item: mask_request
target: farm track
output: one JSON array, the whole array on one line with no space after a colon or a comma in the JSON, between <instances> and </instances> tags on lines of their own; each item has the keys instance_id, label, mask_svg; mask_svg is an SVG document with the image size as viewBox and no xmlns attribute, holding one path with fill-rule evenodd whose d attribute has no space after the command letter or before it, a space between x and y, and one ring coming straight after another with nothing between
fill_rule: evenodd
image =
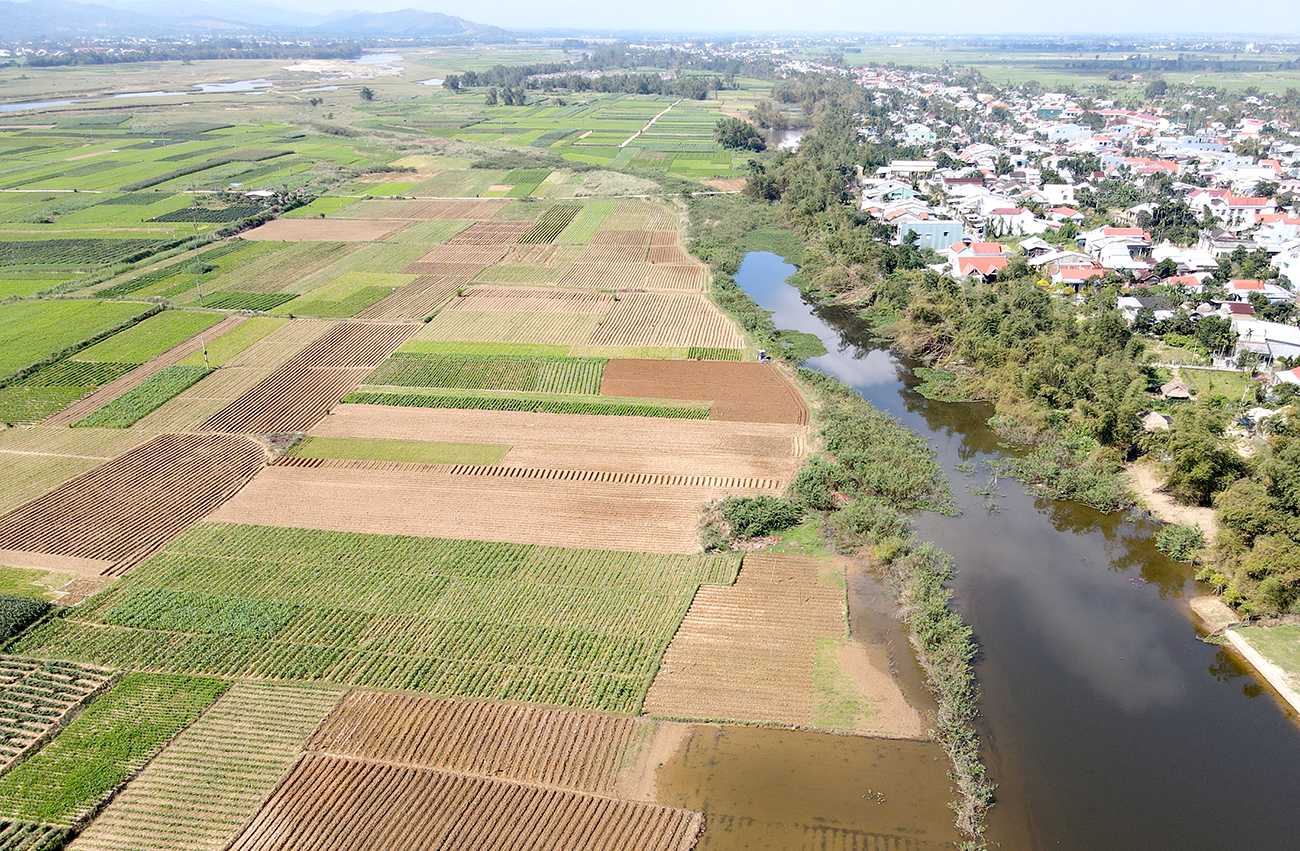
<instances>
[{"instance_id":1,"label":"farm track","mask_svg":"<svg viewBox=\"0 0 1300 851\"><path fill-rule=\"evenodd\" d=\"M552 546L660 553L696 553L696 530L700 504L734 491L726 488L655 485L574 480L324 467L279 466L266 468L242 492L209 516L214 521L451 539L543 544ZM776 488L738 492L777 492Z\"/></svg>"},{"instance_id":2,"label":"farm track","mask_svg":"<svg viewBox=\"0 0 1300 851\"><path fill-rule=\"evenodd\" d=\"M807 426L810 415L809 407L798 391L774 365L751 362L633 359L612 359L605 366L600 391L603 396L710 401L710 419L728 421L786 423Z\"/></svg>"},{"instance_id":3,"label":"farm track","mask_svg":"<svg viewBox=\"0 0 1300 851\"><path fill-rule=\"evenodd\" d=\"M154 357L130 372L102 386L96 391L42 422L46 426L69 426L142 383L166 367L174 365L202 349L203 341L213 341L243 324L246 319L232 316L226 318L165 352Z\"/></svg>"},{"instance_id":4,"label":"farm track","mask_svg":"<svg viewBox=\"0 0 1300 851\"><path fill-rule=\"evenodd\" d=\"M803 726L812 724L813 670L817 637L840 639L846 634L845 590L820 584L817 574L823 563L817 558L748 553L734 587L701 586L665 656L643 708L649 714L683 718L718 719Z\"/></svg>"},{"instance_id":5,"label":"farm track","mask_svg":"<svg viewBox=\"0 0 1300 851\"><path fill-rule=\"evenodd\" d=\"M231 846L229 851L273 851L308 848L320 851L407 851L414 849L451 849L473 851L690 851L704 823L701 813L415 767L404 767L312 754L304 757Z\"/></svg>"},{"instance_id":6,"label":"farm track","mask_svg":"<svg viewBox=\"0 0 1300 851\"><path fill-rule=\"evenodd\" d=\"M200 430L241 433L280 433L306 430L321 418L344 395L357 387L368 373L381 363L416 330L414 325L392 325L357 323L342 323L312 343L265 379L201 425Z\"/></svg>"},{"instance_id":7,"label":"farm track","mask_svg":"<svg viewBox=\"0 0 1300 851\"><path fill-rule=\"evenodd\" d=\"M74 851L222 851L254 813L299 756L305 739L341 698L341 691L271 683L236 683L192 725L175 738L108 806L69 847Z\"/></svg>"},{"instance_id":8,"label":"farm track","mask_svg":"<svg viewBox=\"0 0 1300 851\"><path fill-rule=\"evenodd\" d=\"M340 405L311 431L313 436L329 437L487 443L512 446L500 465L507 467L568 469L580 465L583 469L625 473L646 473L688 476L762 478L790 481L807 454L806 428L782 424L727 422L698 420L443 409L404 408L364 405Z\"/></svg>"},{"instance_id":9,"label":"farm track","mask_svg":"<svg viewBox=\"0 0 1300 851\"><path fill-rule=\"evenodd\" d=\"M248 438L223 435L163 435L78 477L0 517L0 550L109 562L105 574L118 574L130 568L235 493L266 463L266 453L261 446Z\"/></svg>"},{"instance_id":10,"label":"farm track","mask_svg":"<svg viewBox=\"0 0 1300 851\"><path fill-rule=\"evenodd\" d=\"M635 718L518 704L479 702L377 692L353 691L344 699L305 746L308 752L441 770L611 796L616 792L622 761L643 721Z\"/></svg>"}]
</instances>

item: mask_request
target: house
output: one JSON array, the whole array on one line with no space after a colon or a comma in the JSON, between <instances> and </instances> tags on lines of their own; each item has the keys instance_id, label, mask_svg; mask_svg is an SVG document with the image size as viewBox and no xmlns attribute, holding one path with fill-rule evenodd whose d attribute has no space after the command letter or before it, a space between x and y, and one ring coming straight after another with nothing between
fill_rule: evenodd
<instances>
[{"instance_id":1,"label":"house","mask_svg":"<svg viewBox=\"0 0 1300 851\"><path fill-rule=\"evenodd\" d=\"M1288 290L1274 283L1267 281L1248 279L1235 279L1229 281L1226 288L1229 295L1239 301L1249 301L1251 296L1255 294L1263 295L1272 303L1279 303L1294 300L1294 294Z\"/></svg>"},{"instance_id":2,"label":"house","mask_svg":"<svg viewBox=\"0 0 1300 851\"><path fill-rule=\"evenodd\" d=\"M1300 357L1300 328L1285 324L1260 320L1247 316L1233 318L1232 323L1233 330L1238 336L1236 351L1240 353L1251 352L1270 360L1282 357Z\"/></svg>"},{"instance_id":3,"label":"house","mask_svg":"<svg viewBox=\"0 0 1300 851\"><path fill-rule=\"evenodd\" d=\"M1190 399L1192 396L1190 389L1183 383L1177 380L1172 380L1161 386L1161 396L1166 399Z\"/></svg>"},{"instance_id":4,"label":"house","mask_svg":"<svg viewBox=\"0 0 1300 851\"><path fill-rule=\"evenodd\" d=\"M918 248L929 248L941 252L964 241L964 226L962 222L944 219L927 219L919 221L909 221L898 224L897 233L900 244L904 243L909 233L916 233L918 238L916 243Z\"/></svg>"},{"instance_id":5,"label":"house","mask_svg":"<svg viewBox=\"0 0 1300 851\"><path fill-rule=\"evenodd\" d=\"M1100 280L1109 270L1098 265L1090 266L1058 266L1051 276L1052 282L1057 285L1071 287L1076 293L1085 285Z\"/></svg>"},{"instance_id":6,"label":"house","mask_svg":"<svg viewBox=\"0 0 1300 851\"><path fill-rule=\"evenodd\" d=\"M1049 229L1047 223L1037 219L1031 210L1021 207L1011 207L994 209L990 213L987 220L987 228L993 233L999 235L1024 235L1042 233Z\"/></svg>"},{"instance_id":7,"label":"house","mask_svg":"<svg viewBox=\"0 0 1300 851\"><path fill-rule=\"evenodd\" d=\"M1273 378L1274 384L1287 384L1300 385L1300 367L1295 368L1275 373Z\"/></svg>"},{"instance_id":8,"label":"house","mask_svg":"<svg viewBox=\"0 0 1300 851\"><path fill-rule=\"evenodd\" d=\"M1140 421L1145 432L1165 431L1169 430L1172 424L1172 419L1166 415L1155 411L1149 411L1141 416Z\"/></svg>"},{"instance_id":9,"label":"house","mask_svg":"<svg viewBox=\"0 0 1300 851\"><path fill-rule=\"evenodd\" d=\"M1208 214L1214 216L1222 222L1227 229L1235 231L1244 230L1254 226L1262 215L1278 212L1272 199L1261 197L1239 196L1232 194L1228 189L1198 189L1189 195L1187 200L1189 208L1203 217Z\"/></svg>"},{"instance_id":10,"label":"house","mask_svg":"<svg viewBox=\"0 0 1300 851\"><path fill-rule=\"evenodd\" d=\"M959 279L975 276L987 280L995 277L997 272L1006 266L1009 261L1006 247L998 243L972 243L960 242L948 248L950 266L953 276Z\"/></svg>"},{"instance_id":11,"label":"house","mask_svg":"<svg viewBox=\"0 0 1300 851\"><path fill-rule=\"evenodd\" d=\"M1077 225L1081 225L1085 219L1085 215L1072 207L1064 206L1058 206L1051 209L1047 217L1060 222L1070 221Z\"/></svg>"},{"instance_id":12,"label":"house","mask_svg":"<svg viewBox=\"0 0 1300 851\"><path fill-rule=\"evenodd\" d=\"M1050 204L1057 205L1073 205L1077 203L1075 193L1076 187L1070 184L1056 183L1046 183L1040 189Z\"/></svg>"}]
</instances>

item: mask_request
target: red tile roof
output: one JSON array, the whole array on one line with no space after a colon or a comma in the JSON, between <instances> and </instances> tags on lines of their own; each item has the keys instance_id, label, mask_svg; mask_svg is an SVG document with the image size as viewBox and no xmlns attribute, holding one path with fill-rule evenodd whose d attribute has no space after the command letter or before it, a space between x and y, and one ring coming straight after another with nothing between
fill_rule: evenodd
<instances>
[{"instance_id":1,"label":"red tile roof","mask_svg":"<svg viewBox=\"0 0 1300 851\"><path fill-rule=\"evenodd\" d=\"M977 271L982 275L987 277L994 272L1003 268L1008 264L1008 259L1004 256L976 256L958 258L958 276L965 277L973 271Z\"/></svg>"}]
</instances>

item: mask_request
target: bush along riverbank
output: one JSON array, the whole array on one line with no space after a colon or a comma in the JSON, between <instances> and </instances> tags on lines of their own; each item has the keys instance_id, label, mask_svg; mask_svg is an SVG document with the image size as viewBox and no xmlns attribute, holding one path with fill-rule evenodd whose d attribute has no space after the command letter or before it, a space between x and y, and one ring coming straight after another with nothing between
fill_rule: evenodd
<instances>
[{"instance_id":1,"label":"bush along riverbank","mask_svg":"<svg viewBox=\"0 0 1300 851\"><path fill-rule=\"evenodd\" d=\"M809 460L778 505L771 500L734 499L706 506L701 521L701 544L707 548L725 548L740 537L777 531L809 516L820 517L827 539L841 553L858 555L893 591L929 688L938 706L932 734L951 759L950 775L959 795L952 805L957 827L967 839L963 849L983 848L984 821L994 790L982 762L976 725L978 692L972 662L976 649L973 633L953 607L948 583L953 575L953 563L943 552L911 535L904 512L914 510L954 511L952 495L932 452L923 439L871 405L855 391L827 374L797 366L822 350L821 345L776 329L769 315L741 290L732 277L747 251L770 250L788 257L799 250L789 230L775 229L775 208L759 201L711 196L691 201L691 246L694 253L712 267L714 300L744 328L754 342L783 361L814 408L824 449Z\"/></svg>"}]
</instances>

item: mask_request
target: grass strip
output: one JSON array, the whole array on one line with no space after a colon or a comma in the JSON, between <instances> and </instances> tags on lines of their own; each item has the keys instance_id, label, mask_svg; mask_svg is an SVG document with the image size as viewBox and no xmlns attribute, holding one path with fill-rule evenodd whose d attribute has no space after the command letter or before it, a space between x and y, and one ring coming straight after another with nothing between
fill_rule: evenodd
<instances>
[{"instance_id":1,"label":"grass strip","mask_svg":"<svg viewBox=\"0 0 1300 851\"><path fill-rule=\"evenodd\" d=\"M595 397L562 399L537 395L465 394L449 392L389 392L362 390L344 397L344 403L437 408L491 410L590 415L634 416L691 419L709 419L708 406L682 404L667 404L653 401L627 400L609 397Z\"/></svg>"}]
</instances>

